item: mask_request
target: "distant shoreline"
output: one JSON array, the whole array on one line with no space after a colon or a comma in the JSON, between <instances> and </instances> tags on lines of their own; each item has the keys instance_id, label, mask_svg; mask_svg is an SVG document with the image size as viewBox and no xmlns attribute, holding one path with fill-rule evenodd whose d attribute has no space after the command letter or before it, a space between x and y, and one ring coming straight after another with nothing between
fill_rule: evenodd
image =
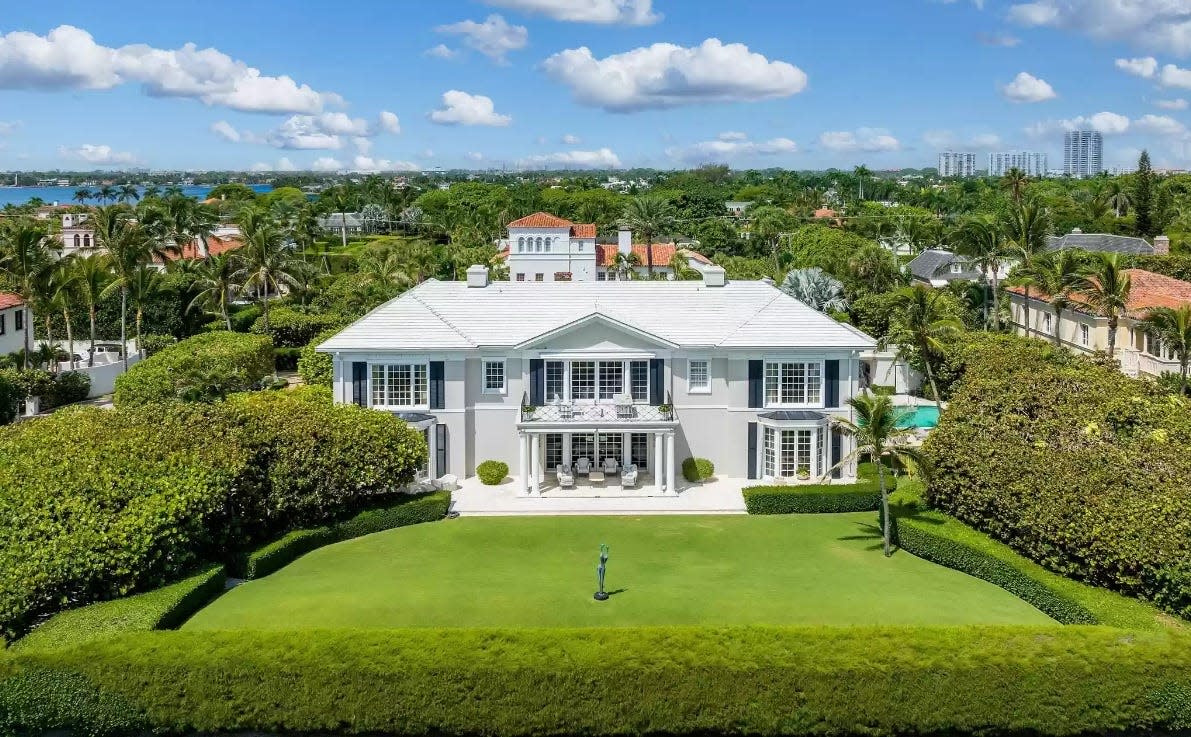
<instances>
[{"instance_id":1,"label":"distant shoreline","mask_svg":"<svg viewBox=\"0 0 1191 737\"><path fill-rule=\"evenodd\" d=\"M72 205L80 204L73 199L75 191L84 187L48 187L0 185L0 207L7 205L23 205L36 198L40 198L45 204ZM217 185L194 185L181 188L183 195L202 200ZM274 188L269 184L253 184L248 186L258 193L266 193ZM93 199L81 204L99 204L98 200ZM138 192L144 192L144 187L138 187ZM168 187L162 186L158 188L163 191Z\"/></svg>"}]
</instances>

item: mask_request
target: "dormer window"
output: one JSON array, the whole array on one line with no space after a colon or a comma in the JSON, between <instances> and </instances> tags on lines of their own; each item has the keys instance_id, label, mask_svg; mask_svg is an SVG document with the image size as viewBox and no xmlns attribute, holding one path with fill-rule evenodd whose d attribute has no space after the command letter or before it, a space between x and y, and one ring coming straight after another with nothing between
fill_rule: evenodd
<instances>
[{"instance_id":1,"label":"dormer window","mask_svg":"<svg viewBox=\"0 0 1191 737\"><path fill-rule=\"evenodd\" d=\"M958 274L962 273L962 264L958 262L952 262L950 265L950 270L952 274Z\"/></svg>"}]
</instances>

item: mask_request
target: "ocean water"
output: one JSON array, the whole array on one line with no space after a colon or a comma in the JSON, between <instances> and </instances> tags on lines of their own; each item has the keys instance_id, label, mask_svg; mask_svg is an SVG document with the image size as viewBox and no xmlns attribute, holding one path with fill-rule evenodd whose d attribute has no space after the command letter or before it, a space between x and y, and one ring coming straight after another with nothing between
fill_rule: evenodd
<instances>
[{"instance_id":1,"label":"ocean water","mask_svg":"<svg viewBox=\"0 0 1191 737\"><path fill-rule=\"evenodd\" d=\"M78 204L73 200L74 192L81 187L22 187L0 186L0 209L8 204L22 205L34 198L39 198L47 204ZM209 186L190 186L181 188L185 195L203 200L213 187ZM269 192L273 186L266 184L249 185L258 193ZM96 201L92 200L85 204L100 204ZM93 192L97 187L89 187ZM165 190L164 186L159 189Z\"/></svg>"}]
</instances>

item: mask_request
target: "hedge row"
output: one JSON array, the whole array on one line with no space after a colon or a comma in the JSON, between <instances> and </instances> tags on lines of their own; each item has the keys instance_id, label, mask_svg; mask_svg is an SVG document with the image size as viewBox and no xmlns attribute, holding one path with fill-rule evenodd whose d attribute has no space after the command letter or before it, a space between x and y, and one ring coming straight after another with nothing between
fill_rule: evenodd
<instances>
[{"instance_id":1,"label":"hedge row","mask_svg":"<svg viewBox=\"0 0 1191 737\"><path fill-rule=\"evenodd\" d=\"M317 347L341 331L340 327L334 327L323 331L317 335L305 346L301 350L297 363L297 369L300 376L307 385L325 386L330 387L333 381L333 360L330 354L317 352Z\"/></svg>"},{"instance_id":2,"label":"hedge row","mask_svg":"<svg viewBox=\"0 0 1191 737\"><path fill-rule=\"evenodd\" d=\"M268 337L222 331L200 334L165 348L138 363L116 379L114 401L117 406L130 406L171 401L184 397L209 399L223 397L232 392L248 390L274 371L273 348Z\"/></svg>"},{"instance_id":3,"label":"hedge row","mask_svg":"<svg viewBox=\"0 0 1191 737\"><path fill-rule=\"evenodd\" d=\"M748 514L777 514L832 513L875 511L880 509L881 499L880 488L875 466L870 463L859 465L856 483L850 484L829 483L780 486L756 486L742 489ZM898 481L888 471L886 477L887 490L892 492Z\"/></svg>"},{"instance_id":4,"label":"hedge row","mask_svg":"<svg viewBox=\"0 0 1191 737\"><path fill-rule=\"evenodd\" d=\"M1151 601L1181 616L1191 618L1191 486L1185 482L1191 475L1191 414L1187 400L1162 393L1153 383L1127 378L1117 368L1067 354L1041 341L1007 336L981 337L959 354L963 370L948 411L922 447L933 471L928 493L931 505L1003 541L1050 570Z\"/></svg>"},{"instance_id":5,"label":"hedge row","mask_svg":"<svg viewBox=\"0 0 1191 737\"><path fill-rule=\"evenodd\" d=\"M98 732L106 725L176 733L363 733L397 735L637 735L755 734L776 735L1002 734L1067 735L1175 732L1191 728L1191 635L1174 632L1122 632L1108 628L1046 627L864 628L658 628L252 632L154 632L89 643L71 650L17 652L0 665L0 695L10 725ZM30 693L23 680L40 673L41 693Z\"/></svg>"},{"instance_id":6,"label":"hedge row","mask_svg":"<svg viewBox=\"0 0 1191 737\"><path fill-rule=\"evenodd\" d=\"M279 307L271 310L269 314L269 327L265 328L263 316L257 318L251 327L251 333L269 336L276 347L298 349L307 345L318 335L326 330L343 328L345 322L344 318L338 314L322 312L309 313L290 307Z\"/></svg>"},{"instance_id":7,"label":"hedge row","mask_svg":"<svg viewBox=\"0 0 1191 737\"><path fill-rule=\"evenodd\" d=\"M13 645L18 649L42 649L71 647L96 639L108 638L130 632L145 632L160 629L170 629L179 626L197 611L223 591L226 579L222 565L210 565L197 574L170 585L148 592L110 601L106 601L59 613L36 628Z\"/></svg>"},{"instance_id":8,"label":"hedge row","mask_svg":"<svg viewBox=\"0 0 1191 737\"><path fill-rule=\"evenodd\" d=\"M330 525L307 529L296 530L247 554L241 563L234 568L235 572L244 578L251 579L264 577L287 565L306 553L326 545L381 531L414 524L439 520L446 516L450 503L450 492L439 491L401 499L386 505L364 511Z\"/></svg>"},{"instance_id":9,"label":"hedge row","mask_svg":"<svg viewBox=\"0 0 1191 737\"><path fill-rule=\"evenodd\" d=\"M40 408L46 410L81 401L87 398L90 388L90 379L87 374L77 371L67 371L55 373L41 369L20 370L16 369L0 369L0 380L14 387L19 398L34 396L41 397ZM3 424L4 409L0 407L0 424Z\"/></svg>"},{"instance_id":10,"label":"hedge row","mask_svg":"<svg viewBox=\"0 0 1191 737\"><path fill-rule=\"evenodd\" d=\"M12 637L46 614L165 585L203 561L223 561L231 552L292 529L319 525L399 492L425 460L426 446L422 436L389 414L332 403L328 389L308 388L296 391L249 393L211 404L175 403L109 410L94 408L67 409L45 418L0 429L0 518L7 522L0 526L0 635Z\"/></svg>"}]
</instances>

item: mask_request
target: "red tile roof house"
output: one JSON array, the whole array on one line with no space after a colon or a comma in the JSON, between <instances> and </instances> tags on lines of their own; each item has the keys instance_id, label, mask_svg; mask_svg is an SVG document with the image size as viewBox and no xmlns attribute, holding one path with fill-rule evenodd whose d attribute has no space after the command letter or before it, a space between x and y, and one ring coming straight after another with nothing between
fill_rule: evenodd
<instances>
[{"instance_id":1,"label":"red tile roof house","mask_svg":"<svg viewBox=\"0 0 1191 737\"><path fill-rule=\"evenodd\" d=\"M1140 269L1128 269L1131 287L1127 312L1119 318L1116 341L1116 353L1123 372L1131 376L1159 376L1164 372L1179 372L1178 361L1170 350L1140 329L1139 324L1154 307L1175 307L1191 303L1191 283ZM1074 352L1087 354L1107 350L1108 318L1100 317L1076 294L1071 295L1073 305L1063 312L1061 326L1045 295L1032 288L1029 299L1031 335L1053 341L1056 329L1060 330L1060 343ZM1024 287L1009 287L1008 291L1010 299L1011 319L1018 333L1025 333Z\"/></svg>"},{"instance_id":2,"label":"red tile roof house","mask_svg":"<svg viewBox=\"0 0 1191 737\"><path fill-rule=\"evenodd\" d=\"M18 294L0 291L0 355L5 355L16 352L26 347L26 335L31 326L32 314L25 302ZM32 343L30 334L30 344Z\"/></svg>"},{"instance_id":3,"label":"red tile roof house","mask_svg":"<svg viewBox=\"0 0 1191 737\"><path fill-rule=\"evenodd\" d=\"M510 280L528 282L574 281L614 281L629 278L649 278L649 249L645 243L633 243L631 230L621 228L617 244L597 244L595 224L577 224L551 214L539 212L508 223L508 238L501 242L502 256L508 263ZM676 254L685 258L688 267L700 273L712 262L702 255L669 242L652 244L653 273L671 280L675 275L671 263ZM631 267L617 257L621 254L630 259Z\"/></svg>"}]
</instances>

